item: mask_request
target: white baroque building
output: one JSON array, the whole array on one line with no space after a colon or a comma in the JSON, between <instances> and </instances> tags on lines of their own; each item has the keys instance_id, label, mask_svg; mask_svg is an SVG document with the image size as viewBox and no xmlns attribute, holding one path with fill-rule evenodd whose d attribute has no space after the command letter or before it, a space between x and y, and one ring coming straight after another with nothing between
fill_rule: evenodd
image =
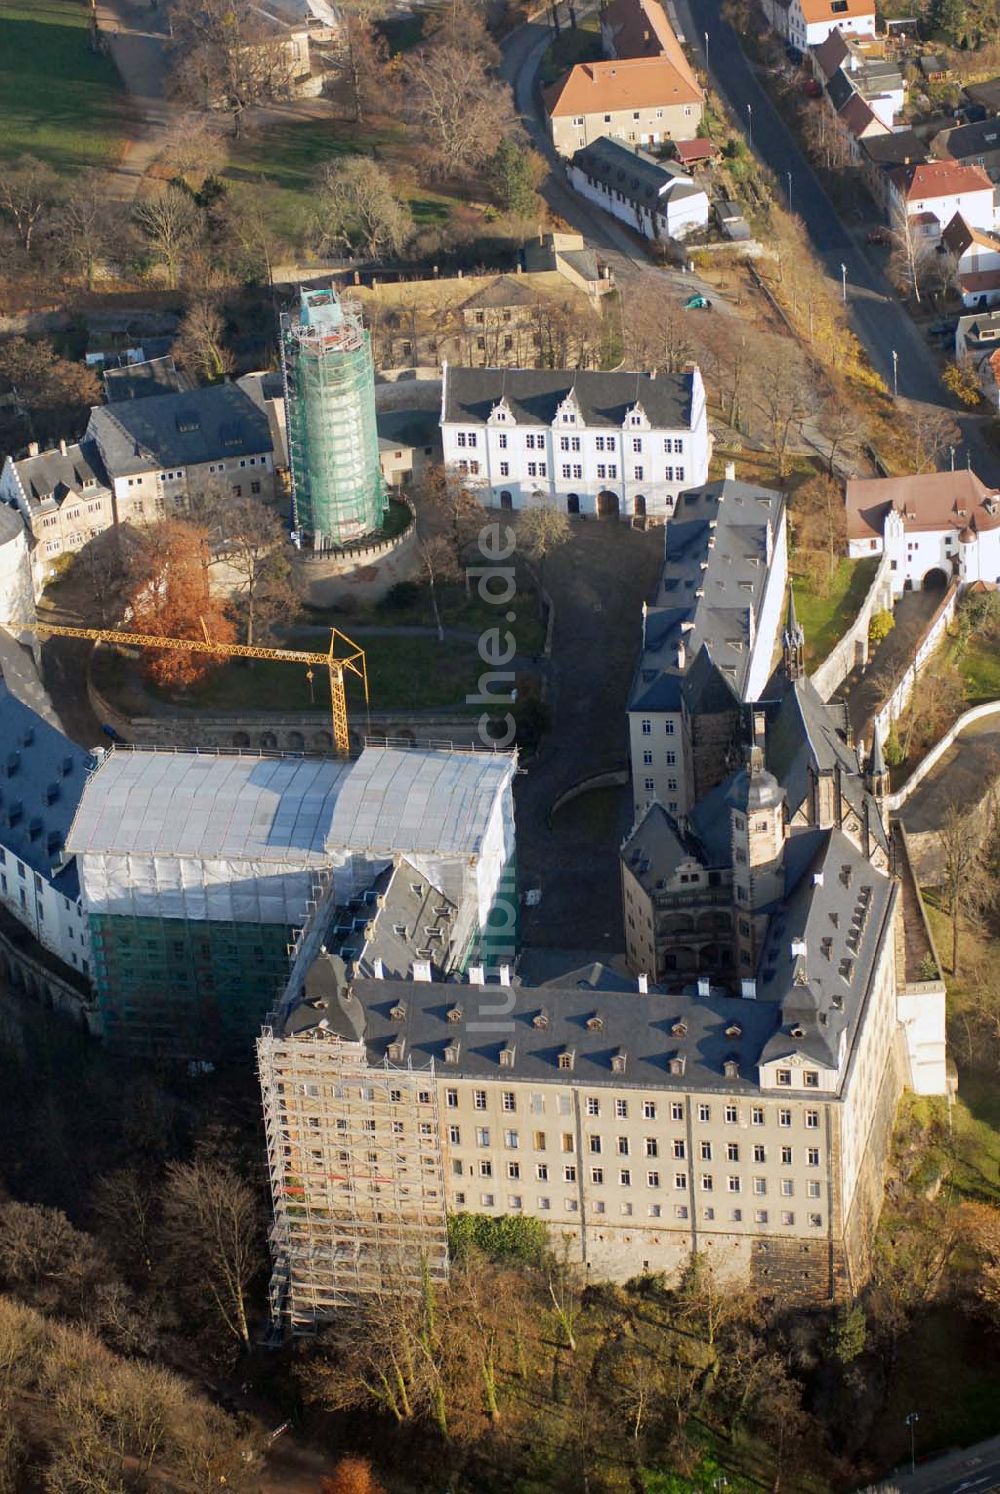
<instances>
[{"instance_id":1,"label":"white baroque building","mask_svg":"<svg viewBox=\"0 0 1000 1494\"><path fill-rule=\"evenodd\" d=\"M564 370L449 367L444 364L441 425L444 463L481 493L487 505L513 509L554 505L571 514L665 519L673 513L680 491L706 482L711 451L703 382L697 366L676 374Z\"/></svg>"},{"instance_id":2,"label":"white baroque building","mask_svg":"<svg viewBox=\"0 0 1000 1494\"><path fill-rule=\"evenodd\" d=\"M1000 585L1000 492L987 487L970 468L882 479L850 479L846 491L848 553L851 558L888 554L892 591L895 598L908 590L947 585L954 578L962 587L980 581L992 587Z\"/></svg>"}]
</instances>

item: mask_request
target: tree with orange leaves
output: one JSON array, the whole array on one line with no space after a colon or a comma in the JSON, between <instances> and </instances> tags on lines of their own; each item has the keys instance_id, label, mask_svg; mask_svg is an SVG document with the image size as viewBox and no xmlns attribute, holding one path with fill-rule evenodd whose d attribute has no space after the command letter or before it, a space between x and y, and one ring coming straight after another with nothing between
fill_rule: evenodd
<instances>
[{"instance_id":1,"label":"tree with orange leaves","mask_svg":"<svg viewBox=\"0 0 1000 1494\"><path fill-rule=\"evenodd\" d=\"M320 1488L322 1494L384 1494L384 1488L374 1476L369 1460L358 1456L344 1456L338 1463L332 1475L323 1479Z\"/></svg>"},{"instance_id":2,"label":"tree with orange leaves","mask_svg":"<svg viewBox=\"0 0 1000 1494\"><path fill-rule=\"evenodd\" d=\"M236 630L221 600L211 595L209 574L210 554L208 530L182 520L166 520L141 532L129 561L129 631L176 638L204 639L206 627L211 641L227 644L235 640ZM142 668L156 685L184 689L198 682L222 661L223 656L150 649L143 651Z\"/></svg>"}]
</instances>

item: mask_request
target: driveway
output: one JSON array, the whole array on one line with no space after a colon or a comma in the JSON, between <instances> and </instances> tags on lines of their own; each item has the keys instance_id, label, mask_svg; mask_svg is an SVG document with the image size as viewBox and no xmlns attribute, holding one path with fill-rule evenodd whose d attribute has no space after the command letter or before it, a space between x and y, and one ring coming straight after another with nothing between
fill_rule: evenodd
<instances>
[{"instance_id":1,"label":"driveway","mask_svg":"<svg viewBox=\"0 0 1000 1494\"><path fill-rule=\"evenodd\" d=\"M141 181L163 148L167 131L178 111L165 97L165 79L168 70L166 0L155 3L139 3L135 0L97 0L100 29L109 42L111 54L133 103L134 126L121 162L113 173L111 194L123 200L132 200Z\"/></svg>"},{"instance_id":2,"label":"driveway","mask_svg":"<svg viewBox=\"0 0 1000 1494\"><path fill-rule=\"evenodd\" d=\"M916 643L942 601L943 591L930 589L903 593L894 610L895 626L874 650L865 669L852 671L836 694L847 701L850 724L856 738L868 744L869 724L889 692L888 683L912 656Z\"/></svg>"},{"instance_id":3,"label":"driveway","mask_svg":"<svg viewBox=\"0 0 1000 1494\"><path fill-rule=\"evenodd\" d=\"M935 357L885 279L847 232L818 178L762 86L742 50L737 32L722 17L722 0L675 0L680 22L688 37L704 54L704 37L707 32L711 78L760 159L783 184L791 171L795 212L804 222L816 254L837 290L842 286L842 265L846 270L848 314L853 328L888 387L892 386L892 351L898 353L898 385L901 398L944 407L958 420L971 463L986 483L1000 483L1000 457L982 440L978 418L964 413L943 396Z\"/></svg>"},{"instance_id":4,"label":"driveway","mask_svg":"<svg viewBox=\"0 0 1000 1494\"><path fill-rule=\"evenodd\" d=\"M555 601L556 617L548 683L552 723L537 757L527 762L515 785L519 878L522 889L541 888L542 905L535 911L524 909L523 932L526 943L573 949L621 949L623 945L617 848L631 824L629 788L602 790L578 800L559 813L554 830L548 819L552 804L568 787L593 774L627 767L626 701L641 642L642 602L652 594L662 561L663 529L643 533L617 521L574 520L571 540L546 561L545 585Z\"/></svg>"}]
</instances>

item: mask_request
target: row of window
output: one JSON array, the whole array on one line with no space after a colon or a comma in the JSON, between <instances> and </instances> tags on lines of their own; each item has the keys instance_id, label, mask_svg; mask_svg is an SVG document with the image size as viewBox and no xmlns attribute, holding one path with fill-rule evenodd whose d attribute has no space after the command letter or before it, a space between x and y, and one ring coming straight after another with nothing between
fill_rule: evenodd
<instances>
[{"instance_id":1,"label":"row of window","mask_svg":"<svg viewBox=\"0 0 1000 1494\"><path fill-rule=\"evenodd\" d=\"M522 1195L507 1195L507 1208L515 1212L523 1210L524 1204ZM753 1223L765 1226L771 1222L768 1209L756 1209L753 1216ZM781 1211L779 1218L782 1227L794 1227L796 1217L793 1211ZM480 1195L480 1205L485 1208L497 1207L496 1197L494 1193L485 1192ZM552 1199L547 1196L537 1197L536 1204L539 1212L549 1212L552 1208ZM822 1229L823 1221L821 1213L809 1212L808 1217L809 1228ZM688 1205L674 1205L674 1217L681 1222L689 1218ZM660 1204L650 1204L646 1209L649 1218L662 1218L664 1213ZM579 1212L579 1204L576 1198L566 1198L563 1204L564 1210L569 1213ZM631 1202L627 1201L620 1204L620 1211L624 1217L632 1217L635 1211ZM715 1208L707 1205L701 1213L706 1223L715 1221ZM735 1208L729 1212L730 1222L743 1223L743 1209ZM455 1194L455 1205L467 1207L467 1196L463 1191ZM606 1211L603 1201L597 1200L592 1205L594 1213L603 1215Z\"/></svg>"},{"instance_id":2,"label":"row of window","mask_svg":"<svg viewBox=\"0 0 1000 1494\"><path fill-rule=\"evenodd\" d=\"M615 454L617 450L617 437L613 435L599 435L594 438L595 452ZM663 437L662 441L664 455L684 455L684 439L680 437ZM478 431L458 431L456 435L456 445L463 449L476 449L478 445ZM559 436L559 449L563 452L577 453L582 450L582 438L578 436L564 436ZM524 446L529 450L546 450L546 438L544 434L526 433ZM634 435L631 439L632 454L639 455L644 453L644 437ZM500 450L508 450L508 434L502 431L497 437ZM652 453L659 438L652 437L645 449L647 454ZM680 474L678 480L683 480L683 469L678 469Z\"/></svg>"},{"instance_id":3,"label":"row of window","mask_svg":"<svg viewBox=\"0 0 1000 1494\"><path fill-rule=\"evenodd\" d=\"M642 1139L642 1155L649 1159L659 1158L661 1144L666 1148L668 1144L660 1138L648 1136ZM587 1136L586 1150L592 1155L604 1155L606 1137L592 1133ZM683 1138L673 1138L669 1144L669 1154L676 1160L685 1160L687 1156L687 1141ZM621 1157L630 1157L633 1139L621 1135L614 1138L614 1153ZM715 1142L702 1139L697 1145L697 1154L702 1161L712 1161L715 1156ZM475 1128L476 1146L488 1149L492 1144L492 1133L488 1125ZM520 1146L520 1132L508 1127L503 1133L503 1146L509 1150L518 1150ZM736 1164L741 1160L740 1143L728 1141L725 1145L725 1159ZM532 1134L532 1149L537 1152L547 1150L548 1133L535 1130ZM574 1132L561 1133L560 1150L571 1155L576 1149ZM754 1164L767 1164L767 1146L754 1143L751 1154ZM451 1124L448 1129L449 1143L454 1146L462 1146L461 1126ZM793 1148L787 1144L780 1147L781 1166L793 1166ZM818 1111L806 1111L806 1127L817 1130L819 1125ZM808 1165L818 1165L818 1150L809 1148ZM430 1134L429 1125L421 1126L421 1134ZM375 1121L365 1121L366 1128L375 1129ZM723 1153L720 1144L719 1157Z\"/></svg>"},{"instance_id":4,"label":"row of window","mask_svg":"<svg viewBox=\"0 0 1000 1494\"><path fill-rule=\"evenodd\" d=\"M658 1101L646 1099L636 1103L636 1114L647 1120L656 1120L660 1112ZM664 1117L669 1112L670 1120L681 1121L685 1116L685 1101L673 1100L662 1106ZM693 1115L700 1123L711 1123L713 1106L707 1102L697 1102L693 1107ZM589 1117L602 1116L602 1098L598 1096L585 1096L585 1112ZM500 1091L502 1111L514 1114L517 1110L517 1096L515 1091ZM489 1090L476 1088L473 1092L474 1109L484 1112L489 1106ZM613 1115L619 1119L628 1119L630 1100L616 1097L613 1102ZM739 1124L739 1110L737 1104L727 1103L722 1107L725 1124ZM545 1114L545 1095L536 1093L531 1095L530 1108L532 1114ZM765 1107L753 1105L750 1112L752 1125L761 1126L766 1124ZM803 1112L805 1128L819 1129L819 1111L810 1109ZM444 1092L447 1108L459 1108L459 1089L450 1088ZM557 1097L558 1113L568 1116L572 1111L572 1103L568 1094ZM782 1107L777 1113L779 1126L786 1127L792 1126L792 1110ZM571 1133L565 1133L571 1143L565 1150L574 1150ZM534 1132L534 1136L544 1138L545 1132ZM544 1149L544 1139L540 1147L536 1143L536 1149Z\"/></svg>"},{"instance_id":5,"label":"row of window","mask_svg":"<svg viewBox=\"0 0 1000 1494\"><path fill-rule=\"evenodd\" d=\"M484 1158L468 1165L470 1173L478 1170L480 1178L494 1177L494 1159ZM557 1170L545 1163L535 1164L535 1179L541 1182L553 1181ZM756 1175L751 1180L751 1191L755 1197L768 1196L768 1179ZM735 1194L743 1192L743 1177L732 1173L726 1177L725 1191ZM702 1192L715 1192L715 1175L710 1173L699 1173L697 1185ZM508 1181L519 1181L523 1177L520 1161L509 1161L504 1165ZM604 1166L597 1166L589 1168L589 1181L592 1186L601 1187L606 1182ZM792 1198L795 1192L794 1181L789 1178L780 1178L777 1192L784 1198ZM689 1188L689 1175L685 1170L673 1173L673 1187L680 1192ZM579 1180L577 1164L565 1164L562 1169L562 1182L575 1183ZM617 1175L617 1186L628 1188L633 1185L633 1169L620 1168ZM646 1187L656 1189L661 1186L660 1170L648 1170L645 1175ZM817 1179L806 1182L806 1195L810 1198L820 1198L822 1185ZM460 1159L453 1159L451 1172L458 1177L464 1177L467 1163ZM810 1148L807 1152L807 1165L820 1167L819 1149Z\"/></svg>"}]
</instances>

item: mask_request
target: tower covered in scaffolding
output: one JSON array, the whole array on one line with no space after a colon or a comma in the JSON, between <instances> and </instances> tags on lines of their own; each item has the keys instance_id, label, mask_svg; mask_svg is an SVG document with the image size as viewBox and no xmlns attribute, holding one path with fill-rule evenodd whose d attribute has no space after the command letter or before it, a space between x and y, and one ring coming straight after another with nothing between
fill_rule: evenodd
<instances>
[{"instance_id":1,"label":"tower covered in scaffolding","mask_svg":"<svg viewBox=\"0 0 1000 1494\"><path fill-rule=\"evenodd\" d=\"M302 290L298 315L284 313L280 321L289 459L291 469L294 529L302 544L319 551L338 549L380 528L389 501L380 467L374 393L374 375L370 337L363 324L359 305L340 300L332 288L318 291Z\"/></svg>"}]
</instances>

